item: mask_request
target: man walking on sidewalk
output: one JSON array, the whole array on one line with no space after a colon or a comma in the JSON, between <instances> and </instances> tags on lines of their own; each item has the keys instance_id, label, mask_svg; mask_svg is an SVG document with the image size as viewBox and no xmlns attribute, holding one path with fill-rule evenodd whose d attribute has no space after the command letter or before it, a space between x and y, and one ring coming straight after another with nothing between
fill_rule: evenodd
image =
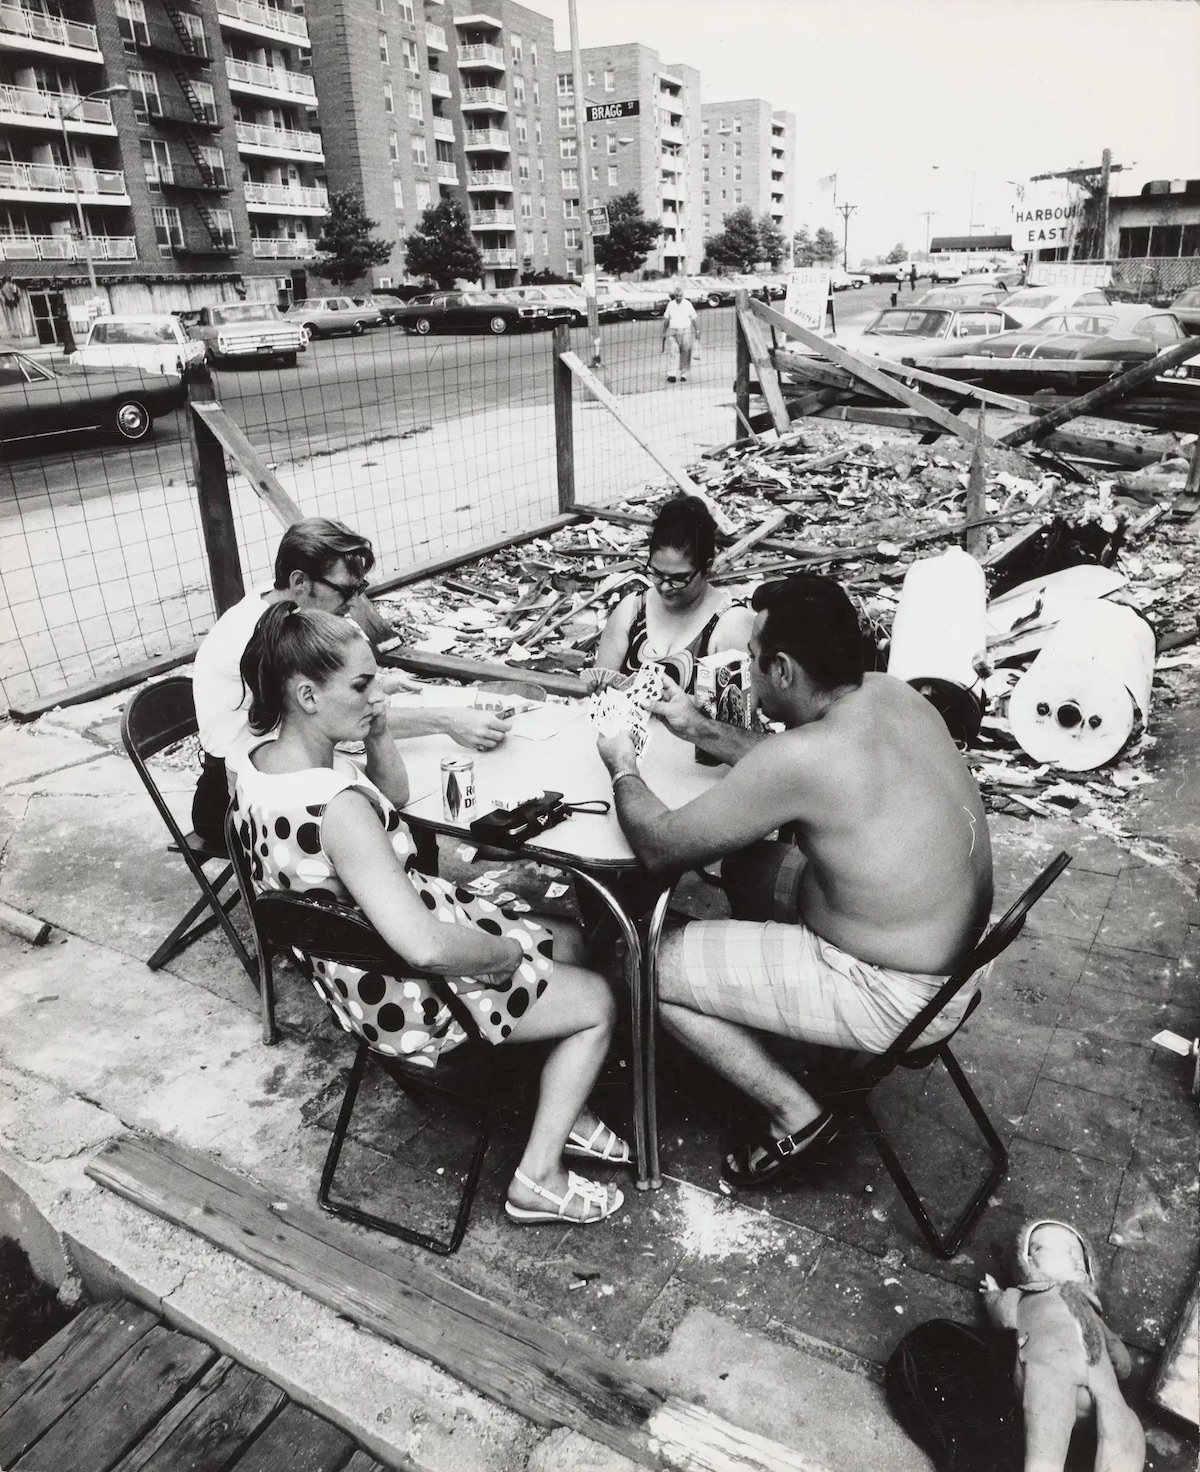
<instances>
[{"instance_id":1,"label":"man walking on sidewalk","mask_svg":"<svg viewBox=\"0 0 1200 1472\"><path fill-rule=\"evenodd\" d=\"M692 304L684 299L682 285L676 285L666 306L663 317L662 349L667 355L667 382L675 383L677 374L682 381L687 381L694 346L699 340L696 311Z\"/></svg>"}]
</instances>

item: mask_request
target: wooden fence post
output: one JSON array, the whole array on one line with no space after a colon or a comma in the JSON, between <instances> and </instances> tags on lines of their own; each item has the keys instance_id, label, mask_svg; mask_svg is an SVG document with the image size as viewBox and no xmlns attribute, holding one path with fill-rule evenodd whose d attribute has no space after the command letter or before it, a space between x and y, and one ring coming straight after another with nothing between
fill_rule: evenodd
<instances>
[{"instance_id":1,"label":"wooden fence post","mask_svg":"<svg viewBox=\"0 0 1200 1472\"><path fill-rule=\"evenodd\" d=\"M750 406L750 370L751 360L749 347L742 327L740 313L735 313L735 377L734 384L736 419L734 437L735 443L744 443L751 437L748 429ZM735 302L738 309L749 310L749 293L744 288L735 293Z\"/></svg>"},{"instance_id":2,"label":"wooden fence post","mask_svg":"<svg viewBox=\"0 0 1200 1472\"><path fill-rule=\"evenodd\" d=\"M573 511L576 501L573 418L573 375L562 359L562 355L570 351L570 336L568 324L560 323L554 327L552 338L553 368L553 394L557 471L558 507L561 514Z\"/></svg>"},{"instance_id":3,"label":"wooden fence post","mask_svg":"<svg viewBox=\"0 0 1200 1472\"><path fill-rule=\"evenodd\" d=\"M243 598L245 591L242 575L223 447L206 423L193 409L193 403L215 402L216 395L207 365L192 364L186 377L188 398L187 419L201 525L209 566L216 611L219 616Z\"/></svg>"}]
</instances>

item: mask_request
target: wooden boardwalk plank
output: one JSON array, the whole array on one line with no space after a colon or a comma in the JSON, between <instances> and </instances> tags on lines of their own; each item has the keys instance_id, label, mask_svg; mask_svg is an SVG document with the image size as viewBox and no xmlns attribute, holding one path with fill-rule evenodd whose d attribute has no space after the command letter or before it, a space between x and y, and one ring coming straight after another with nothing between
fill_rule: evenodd
<instances>
[{"instance_id":1,"label":"wooden boardwalk plank","mask_svg":"<svg viewBox=\"0 0 1200 1472\"><path fill-rule=\"evenodd\" d=\"M224 1472L240 1451L287 1400L283 1392L267 1380L224 1356L215 1362L203 1377L119 1463L113 1472Z\"/></svg>"},{"instance_id":2,"label":"wooden boardwalk plank","mask_svg":"<svg viewBox=\"0 0 1200 1472\"><path fill-rule=\"evenodd\" d=\"M348 1455L356 1449L352 1438L334 1425L295 1403L289 1403L233 1465L230 1472L342 1472Z\"/></svg>"},{"instance_id":3,"label":"wooden boardwalk plank","mask_svg":"<svg viewBox=\"0 0 1200 1472\"><path fill-rule=\"evenodd\" d=\"M0 1418L0 1467L10 1468L110 1368L158 1322L155 1315L123 1299L77 1318L20 1367L12 1378L19 1379L23 1370L35 1370L32 1382ZM84 1320L79 1332L72 1332Z\"/></svg>"},{"instance_id":4,"label":"wooden boardwalk plank","mask_svg":"<svg viewBox=\"0 0 1200 1472\"><path fill-rule=\"evenodd\" d=\"M169 1329L159 1323L130 1348L17 1463L20 1472L61 1472L68 1467L78 1472L105 1472L136 1444L217 1356L215 1349L192 1337Z\"/></svg>"},{"instance_id":5,"label":"wooden boardwalk plank","mask_svg":"<svg viewBox=\"0 0 1200 1472\"><path fill-rule=\"evenodd\" d=\"M384 1467L363 1451L359 1450L346 1466L342 1472L388 1472Z\"/></svg>"},{"instance_id":6,"label":"wooden boardwalk plank","mask_svg":"<svg viewBox=\"0 0 1200 1472\"><path fill-rule=\"evenodd\" d=\"M105 1302L84 1309L57 1334L0 1380L0 1418L4 1415L41 1375L81 1338L93 1332L93 1326L97 1320L110 1318L118 1305L114 1302Z\"/></svg>"}]
</instances>

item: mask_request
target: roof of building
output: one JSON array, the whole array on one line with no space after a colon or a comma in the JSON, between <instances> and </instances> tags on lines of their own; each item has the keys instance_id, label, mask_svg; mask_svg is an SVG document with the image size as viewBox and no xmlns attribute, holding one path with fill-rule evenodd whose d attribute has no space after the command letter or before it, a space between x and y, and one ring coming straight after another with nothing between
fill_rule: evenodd
<instances>
[{"instance_id":1,"label":"roof of building","mask_svg":"<svg viewBox=\"0 0 1200 1472\"><path fill-rule=\"evenodd\" d=\"M934 252L969 251L1012 251L1012 234L994 235L973 234L966 236L933 237L930 249Z\"/></svg>"}]
</instances>

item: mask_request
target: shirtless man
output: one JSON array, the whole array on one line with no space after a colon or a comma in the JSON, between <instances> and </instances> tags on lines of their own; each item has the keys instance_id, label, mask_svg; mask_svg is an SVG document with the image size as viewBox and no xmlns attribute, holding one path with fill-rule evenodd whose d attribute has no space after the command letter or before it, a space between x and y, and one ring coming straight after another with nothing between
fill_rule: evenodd
<instances>
[{"instance_id":1,"label":"shirtless man","mask_svg":"<svg viewBox=\"0 0 1200 1472\"><path fill-rule=\"evenodd\" d=\"M757 589L750 649L753 691L762 712L787 730L762 736L704 718L678 689L653 711L673 732L732 767L725 779L682 808L669 810L641 780L628 735L600 739L599 750L612 775L619 822L644 865L658 873L681 871L719 856L736 855L722 867L741 876L763 870L762 856L775 849L774 879L756 908L766 919L745 919L737 884L730 886L735 919L691 922L665 937L660 954L661 1015L665 1028L716 1071L752 1097L768 1114L768 1133L727 1155L721 1172L732 1185L760 1187L798 1165L805 1150L832 1137L838 1121L778 1064L754 1034L760 1031L830 1046L882 1053L975 945L987 923L993 893L989 834L978 791L938 712L921 696L895 677L865 672L856 610L842 589L830 579L802 574ZM966 988L918 1041L930 1043L952 1032L971 998ZM758 843L783 824L793 824L802 856L789 846Z\"/></svg>"}]
</instances>

